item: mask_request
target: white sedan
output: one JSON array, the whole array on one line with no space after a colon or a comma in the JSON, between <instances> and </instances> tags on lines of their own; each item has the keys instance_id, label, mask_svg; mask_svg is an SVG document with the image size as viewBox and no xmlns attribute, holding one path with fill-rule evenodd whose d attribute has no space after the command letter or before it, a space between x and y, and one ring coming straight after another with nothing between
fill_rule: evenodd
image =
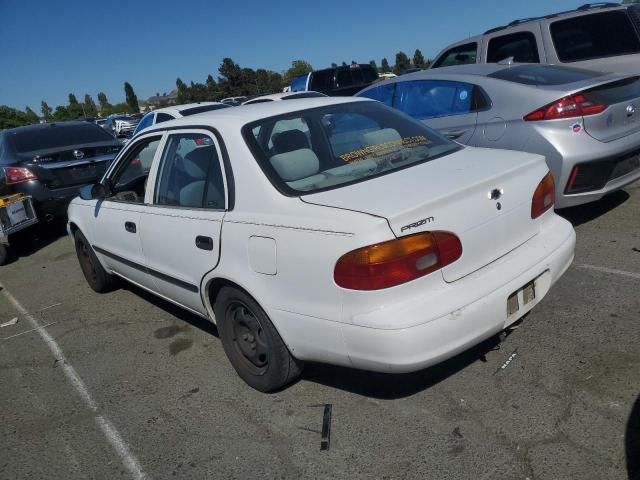
<instances>
[{"instance_id":1,"label":"white sedan","mask_svg":"<svg viewBox=\"0 0 640 480\"><path fill-rule=\"evenodd\" d=\"M99 184L85 188L69 207L68 229L75 242L80 265L91 288L101 293L113 288L116 275L216 323L225 352L240 376L251 386L264 392L278 389L297 378L306 360L384 372L410 372L435 364L503 330L533 308L572 263L576 236L571 225L553 212L554 186L543 157L538 155L464 147L445 139L420 123L373 100L346 98L310 98L225 109L156 125L134 138L120 153Z\"/></svg>"}]
</instances>

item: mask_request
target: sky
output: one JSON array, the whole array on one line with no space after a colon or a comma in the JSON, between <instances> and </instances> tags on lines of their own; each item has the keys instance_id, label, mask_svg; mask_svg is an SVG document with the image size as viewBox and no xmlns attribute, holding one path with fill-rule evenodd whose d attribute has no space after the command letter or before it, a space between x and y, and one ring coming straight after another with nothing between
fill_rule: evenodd
<instances>
[{"instance_id":1,"label":"sky","mask_svg":"<svg viewBox=\"0 0 640 480\"><path fill-rule=\"evenodd\" d=\"M81 102L87 92L95 98L103 90L112 104L124 101L124 81L131 83L139 99L172 90L178 77L187 82L204 82L208 74L218 77L218 67L224 57L230 57L242 67L263 68L284 72L296 58L306 60L315 68L323 68L342 61L367 63L374 58L378 64L384 56L393 66L396 52L403 51L411 58L418 47L426 58L432 58L448 44L520 18L542 15L578 7L582 1L552 0L458 0L454 1L406 0L387 1L372 0L272 1L256 0L215 1L207 0L131 0L127 1L69 0L0 0L0 104L22 109L28 105L39 114L42 99L52 107L68 103L68 93L74 93Z\"/></svg>"}]
</instances>

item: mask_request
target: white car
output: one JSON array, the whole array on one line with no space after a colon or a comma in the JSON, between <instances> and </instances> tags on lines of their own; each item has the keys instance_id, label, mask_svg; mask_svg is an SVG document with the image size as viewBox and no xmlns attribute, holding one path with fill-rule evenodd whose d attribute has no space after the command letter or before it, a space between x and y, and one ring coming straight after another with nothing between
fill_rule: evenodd
<instances>
[{"instance_id":1,"label":"white car","mask_svg":"<svg viewBox=\"0 0 640 480\"><path fill-rule=\"evenodd\" d=\"M79 261L89 285L99 293L111 289L116 275L216 323L224 349L241 378L260 391L276 390L298 377L304 361L314 361L384 372L410 372L437 363L503 330L533 308L572 263L576 236L571 225L553 212L554 185L543 157L537 155L462 147L404 115L368 98L311 98L226 109L160 124L134 137L114 161L99 184L84 188L68 209L68 231L74 239Z\"/></svg>"},{"instance_id":2,"label":"white car","mask_svg":"<svg viewBox=\"0 0 640 480\"><path fill-rule=\"evenodd\" d=\"M264 103L273 101L288 100L307 98L312 98L329 97L323 93L312 91L294 92L285 92L266 95L259 96L246 101L241 105L249 105L259 103Z\"/></svg>"},{"instance_id":3,"label":"white car","mask_svg":"<svg viewBox=\"0 0 640 480\"><path fill-rule=\"evenodd\" d=\"M160 108L147 113L139 122L134 132L134 135L145 129L150 127L156 124L192 115L199 114L224 108L229 108L229 105L219 102L199 102L187 104L176 105Z\"/></svg>"}]
</instances>

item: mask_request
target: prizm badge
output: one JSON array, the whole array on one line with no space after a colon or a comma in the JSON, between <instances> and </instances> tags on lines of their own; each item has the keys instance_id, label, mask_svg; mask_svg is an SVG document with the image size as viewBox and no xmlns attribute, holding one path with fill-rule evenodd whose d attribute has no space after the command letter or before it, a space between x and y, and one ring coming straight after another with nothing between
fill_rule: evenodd
<instances>
[{"instance_id":1,"label":"prizm badge","mask_svg":"<svg viewBox=\"0 0 640 480\"><path fill-rule=\"evenodd\" d=\"M434 217L429 217L427 218L426 218L411 224L403 226L401 229L401 232L415 228L419 227L428 223L435 221Z\"/></svg>"}]
</instances>

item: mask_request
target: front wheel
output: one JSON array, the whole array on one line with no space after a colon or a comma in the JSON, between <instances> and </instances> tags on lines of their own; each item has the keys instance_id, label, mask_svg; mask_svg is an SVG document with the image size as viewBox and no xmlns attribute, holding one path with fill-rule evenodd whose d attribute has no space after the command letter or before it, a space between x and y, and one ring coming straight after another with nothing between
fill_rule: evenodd
<instances>
[{"instance_id":1,"label":"front wheel","mask_svg":"<svg viewBox=\"0 0 640 480\"><path fill-rule=\"evenodd\" d=\"M79 230L74 234L76 252L82 270L86 280L90 287L95 291L99 293L104 293L113 290L116 282L114 277L105 270L100 263L91 246L84 235Z\"/></svg>"},{"instance_id":2,"label":"front wheel","mask_svg":"<svg viewBox=\"0 0 640 480\"><path fill-rule=\"evenodd\" d=\"M226 354L237 373L248 385L262 392L272 392L290 383L300 376L303 364L292 356L265 312L252 297L237 288L225 287L220 291L215 304L215 314L221 340Z\"/></svg>"}]
</instances>

